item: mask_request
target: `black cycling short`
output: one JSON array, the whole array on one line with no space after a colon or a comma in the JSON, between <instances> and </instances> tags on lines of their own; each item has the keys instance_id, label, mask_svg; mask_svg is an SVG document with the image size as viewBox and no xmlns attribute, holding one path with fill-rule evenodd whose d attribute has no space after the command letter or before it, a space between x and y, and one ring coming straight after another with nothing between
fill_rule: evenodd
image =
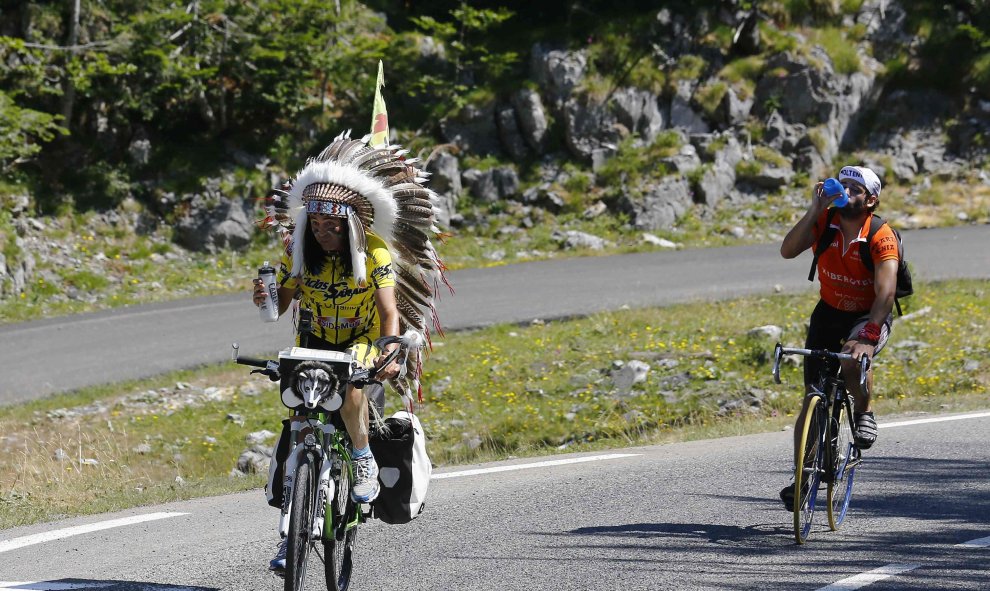
<instances>
[{"instance_id":1,"label":"black cycling short","mask_svg":"<svg viewBox=\"0 0 990 591\"><path fill-rule=\"evenodd\" d=\"M869 312L857 311L850 312L834 309L821 299L811 315L805 348L810 349L824 349L839 353L846 341L856 336L869 320ZM807 385L816 383L822 361L805 356L804 365L804 378ZM881 335L875 350L874 356L882 350L888 339L892 326L893 316L889 315L881 327Z\"/></svg>"}]
</instances>

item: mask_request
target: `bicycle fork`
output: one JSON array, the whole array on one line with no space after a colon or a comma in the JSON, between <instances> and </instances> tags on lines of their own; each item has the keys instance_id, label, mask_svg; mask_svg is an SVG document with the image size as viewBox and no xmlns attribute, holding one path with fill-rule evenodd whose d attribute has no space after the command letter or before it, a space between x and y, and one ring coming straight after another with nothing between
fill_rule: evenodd
<instances>
[{"instance_id":1,"label":"bicycle fork","mask_svg":"<svg viewBox=\"0 0 990 591\"><path fill-rule=\"evenodd\" d=\"M286 537L288 533L294 485L294 476L303 455L308 452L313 454L315 462L313 467L319 469L311 530L311 539L319 539L324 537L324 527L328 505L333 501L336 483L331 475L333 464L330 452L325 448L330 437L336 430L332 425L318 425L323 434L323 443L318 443L311 433L305 436L303 444L294 446L286 462L283 490L284 494L283 508L280 517L279 530L282 537ZM293 437L297 436L294 432Z\"/></svg>"},{"instance_id":2,"label":"bicycle fork","mask_svg":"<svg viewBox=\"0 0 990 591\"><path fill-rule=\"evenodd\" d=\"M314 518L311 535L312 539L318 539L324 537L325 523L327 513L327 509L334 496L336 482L331 476L332 462L328 454L322 455L322 464L320 469Z\"/></svg>"}]
</instances>

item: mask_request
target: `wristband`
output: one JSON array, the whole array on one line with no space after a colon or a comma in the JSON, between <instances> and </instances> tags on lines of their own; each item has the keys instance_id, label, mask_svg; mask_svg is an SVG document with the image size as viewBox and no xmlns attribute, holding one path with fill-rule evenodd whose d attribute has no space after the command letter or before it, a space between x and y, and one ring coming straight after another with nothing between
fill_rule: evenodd
<instances>
[{"instance_id":1,"label":"wristband","mask_svg":"<svg viewBox=\"0 0 990 591\"><path fill-rule=\"evenodd\" d=\"M881 335L881 328L878 324L871 322L867 322L863 328L859 332L857 336L857 340L868 344L875 345L879 342Z\"/></svg>"}]
</instances>

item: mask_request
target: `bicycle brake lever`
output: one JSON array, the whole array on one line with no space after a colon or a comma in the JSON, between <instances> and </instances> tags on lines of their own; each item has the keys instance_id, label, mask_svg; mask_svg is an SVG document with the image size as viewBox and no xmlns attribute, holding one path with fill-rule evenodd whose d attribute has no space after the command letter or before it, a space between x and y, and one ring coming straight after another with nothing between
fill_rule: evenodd
<instances>
[{"instance_id":1,"label":"bicycle brake lever","mask_svg":"<svg viewBox=\"0 0 990 591\"><path fill-rule=\"evenodd\" d=\"M250 372L252 374L258 373L267 376L269 380L274 382L280 380L280 374L276 371L268 369L257 369Z\"/></svg>"},{"instance_id":2,"label":"bicycle brake lever","mask_svg":"<svg viewBox=\"0 0 990 591\"><path fill-rule=\"evenodd\" d=\"M779 343L777 343L774 350L774 360L772 372L773 377L775 383L779 384L781 383L779 367L782 354L782 345Z\"/></svg>"},{"instance_id":3,"label":"bicycle brake lever","mask_svg":"<svg viewBox=\"0 0 990 591\"><path fill-rule=\"evenodd\" d=\"M861 388L865 387L867 382L867 373L869 369L871 364L871 360L867 355L863 354L860 360L860 379L859 383Z\"/></svg>"},{"instance_id":4,"label":"bicycle brake lever","mask_svg":"<svg viewBox=\"0 0 990 591\"><path fill-rule=\"evenodd\" d=\"M352 372L351 376L348 382L356 388L358 389L362 389L374 380L373 370L361 368Z\"/></svg>"}]
</instances>

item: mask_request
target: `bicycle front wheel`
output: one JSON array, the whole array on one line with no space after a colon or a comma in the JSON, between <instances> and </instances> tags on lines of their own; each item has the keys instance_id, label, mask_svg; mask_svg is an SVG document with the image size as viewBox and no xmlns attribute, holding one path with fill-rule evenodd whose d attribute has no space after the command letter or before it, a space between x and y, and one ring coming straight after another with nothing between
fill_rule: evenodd
<instances>
[{"instance_id":1,"label":"bicycle front wheel","mask_svg":"<svg viewBox=\"0 0 990 591\"><path fill-rule=\"evenodd\" d=\"M831 467L833 471L833 476L828 485L827 493L828 501L828 517L829 525L832 530L837 530L842 523L847 512L852 493L855 469L858 462L858 451L855 447L853 437L851 408L847 397L842 403L834 405L830 427L829 439L834 442L831 452L832 456Z\"/></svg>"},{"instance_id":2,"label":"bicycle front wheel","mask_svg":"<svg viewBox=\"0 0 990 591\"><path fill-rule=\"evenodd\" d=\"M350 582L352 570L352 553L356 538L356 515L357 508L350 495L352 484L348 465L344 464L337 478L334 497L328 501L326 514L328 520L332 520L331 525L323 540L324 550L324 562L327 587L329 591L346 591Z\"/></svg>"},{"instance_id":3,"label":"bicycle front wheel","mask_svg":"<svg viewBox=\"0 0 990 591\"><path fill-rule=\"evenodd\" d=\"M284 587L285 591L303 591L312 532L314 503L313 472L314 461L311 453L305 453L296 469L288 534L289 538L286 560L286 569Z\"/></svg>"},{"instance_id":4,"label":"bicycle front wheel","mask_svg":"<svg viewBox=\"0 0 990 591\"><path fill-rule=\"evenodd\" d=\"M821 394L811 394L804 399L804 423L799 426L800 430L795 451L795 466L793 518L795 538L798 544L803 544L810 533L815 509L815 505L824 462L823 442L826 424L824 402Z\"/></svg>"}]
</instances>

